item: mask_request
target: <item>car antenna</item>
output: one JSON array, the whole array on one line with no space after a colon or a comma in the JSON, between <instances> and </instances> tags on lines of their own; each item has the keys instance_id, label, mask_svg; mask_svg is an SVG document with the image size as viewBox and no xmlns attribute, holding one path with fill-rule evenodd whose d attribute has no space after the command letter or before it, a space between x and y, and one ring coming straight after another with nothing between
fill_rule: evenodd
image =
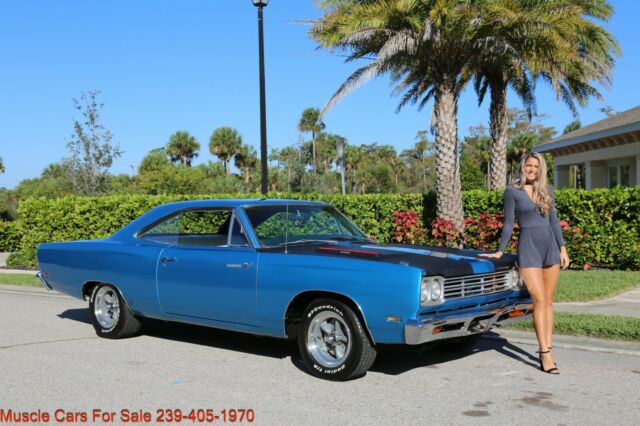
<instances>
[{"instance_id":1,"label":"car antenna","mask_svg":"<svg viewBox=\"0 0 640 426\"><path fill-rule=\"evenodd\" d=\"M287 198L286 202L286 206L285 225L285 254L288 254L288 231L289 211L289 201Z\"/></svg>"}]
</instances>

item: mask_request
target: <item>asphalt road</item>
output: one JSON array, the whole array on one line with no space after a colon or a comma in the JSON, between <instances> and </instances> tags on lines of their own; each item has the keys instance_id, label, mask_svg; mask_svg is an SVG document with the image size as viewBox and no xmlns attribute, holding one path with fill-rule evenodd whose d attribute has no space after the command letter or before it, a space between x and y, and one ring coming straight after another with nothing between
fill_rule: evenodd
<instances>
[{"instance_id":1,"label":"asphalt road","mask_svg":"<svg viewBox=\"0 0 640 426\"><path fill-rule=\"evenodd\" d=\"M254 424L332 424L542 424L635 425L640 414L640 356L555 348L554 352L562 372L560 376L547 375L538 370L532 345L484 338L474 350L454 355L436 351L419 352L386 349L381 351L371 371L363 378L345 383L321 381L306 374L300 366L295 345L282 341L177 324L156 323L147 334L131 339L112 341L98 338L94 333L85 302L29 289L10 289L0 288L0 410L39 411L54 415L56 410L84 413L88 419L65 424L90 424L94 408L103 413L115 413L114 420L95 424L122 424L121 410L150 412L153 422L158 410L179 408L186 414L192 409L212 409L216 415L222 416L222 410L251 409L255 415ZM214 424L225 424L221 416ZM175 424L193 424L190 420Z\"/></svg>"}]
</instances>

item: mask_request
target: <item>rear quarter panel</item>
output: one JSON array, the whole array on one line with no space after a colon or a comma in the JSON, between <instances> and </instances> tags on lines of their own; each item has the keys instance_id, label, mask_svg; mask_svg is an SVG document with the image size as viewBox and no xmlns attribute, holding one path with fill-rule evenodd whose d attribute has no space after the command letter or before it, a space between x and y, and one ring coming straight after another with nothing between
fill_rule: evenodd
<instances>
[{"instance_id":1,"label":"rear quarter panel","mask_svg":"<svg viewBox=\"0 0 640 426\"><path fill-rule=\"evenodd\" d=\"M46 280L56 290L74 297L83 298L82 288L88 282L94 281L114 284L118 288L134 313L152 316L156 316L159 312L155 282L156 267L159 256L163 249L160 245L141 243L132 244L107 239L99 240L41 244L38 248L38 261L40 271L48 274Z\"/></svg>"},{"instance_id":2,"label":"rear quarter panel","mask_svg":"<svg viewBox=\"0 0 640 426\"><path fill-rule=\"evenodd\" d=\"M323 291L337 293L351 299L357 304L376 343L403 343L404 322L409 318L415 318L419 308L421 270L414 267L349 258L262 252L259 257L257 304L259 319L267 334L284 337L285 333L284 326L284 316L289 303L299 294L309 291ZM401 322L387 322L387 316L401 317Z\"/></svg>"}]
</instances>

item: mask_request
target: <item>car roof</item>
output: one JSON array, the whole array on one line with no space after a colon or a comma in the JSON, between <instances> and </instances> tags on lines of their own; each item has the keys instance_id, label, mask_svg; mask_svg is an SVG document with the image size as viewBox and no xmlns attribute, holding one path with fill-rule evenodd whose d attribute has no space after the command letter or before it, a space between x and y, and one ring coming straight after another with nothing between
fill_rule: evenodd
<instances>
[{"instance_id":1,"label":"car roof","mask_svg":"<svg viewBox=\"0 0 640 426\"><path fill-rule=\"evenodd\" d=\"M306 205L327 205L328 203L316 201L285 199L205 199L201 200L194 200L182 201L165 204L165 206L169 206L173 209L208 207L220 207L224 206L235 207L261 206L266 205L283 205L287 204Z\"/></svg>"},{"instance_id":2,"label":"car roof","mask_svg":"<svg viewBox=\"0 0 640 426\"><path fill-rule=\"evenodd\" d=\"M223 207L241 207L293 205L326 206L330 204L324 202L301 200L279 199L209 199L207 200L191 200L168 203L156 207L134 220L118 231L111 235L111 239L116 240L133 238L136 232L143 228L164 217L180 210L193 209Z\"/></svg>"}]
</instances>

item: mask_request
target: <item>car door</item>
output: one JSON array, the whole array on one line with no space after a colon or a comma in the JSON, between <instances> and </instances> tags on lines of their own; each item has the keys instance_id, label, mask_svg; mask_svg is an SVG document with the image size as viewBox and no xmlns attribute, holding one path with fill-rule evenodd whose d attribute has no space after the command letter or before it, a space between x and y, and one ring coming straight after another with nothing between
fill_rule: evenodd
<instances>
[{"instance_id":1,"label":"car door","mask_svg":"<svg viewBox=\"0 0 640 426\"><path fill-rule=\"evenodd\" d=\"M185 212L172 219L175 238L172 242L160 255L156 276L159 302L163 311L169 314L250 325L256 325L256 291L257 251L248 244L243 227L232 209L210 209Z\"/></svg>"}]
</instances>

